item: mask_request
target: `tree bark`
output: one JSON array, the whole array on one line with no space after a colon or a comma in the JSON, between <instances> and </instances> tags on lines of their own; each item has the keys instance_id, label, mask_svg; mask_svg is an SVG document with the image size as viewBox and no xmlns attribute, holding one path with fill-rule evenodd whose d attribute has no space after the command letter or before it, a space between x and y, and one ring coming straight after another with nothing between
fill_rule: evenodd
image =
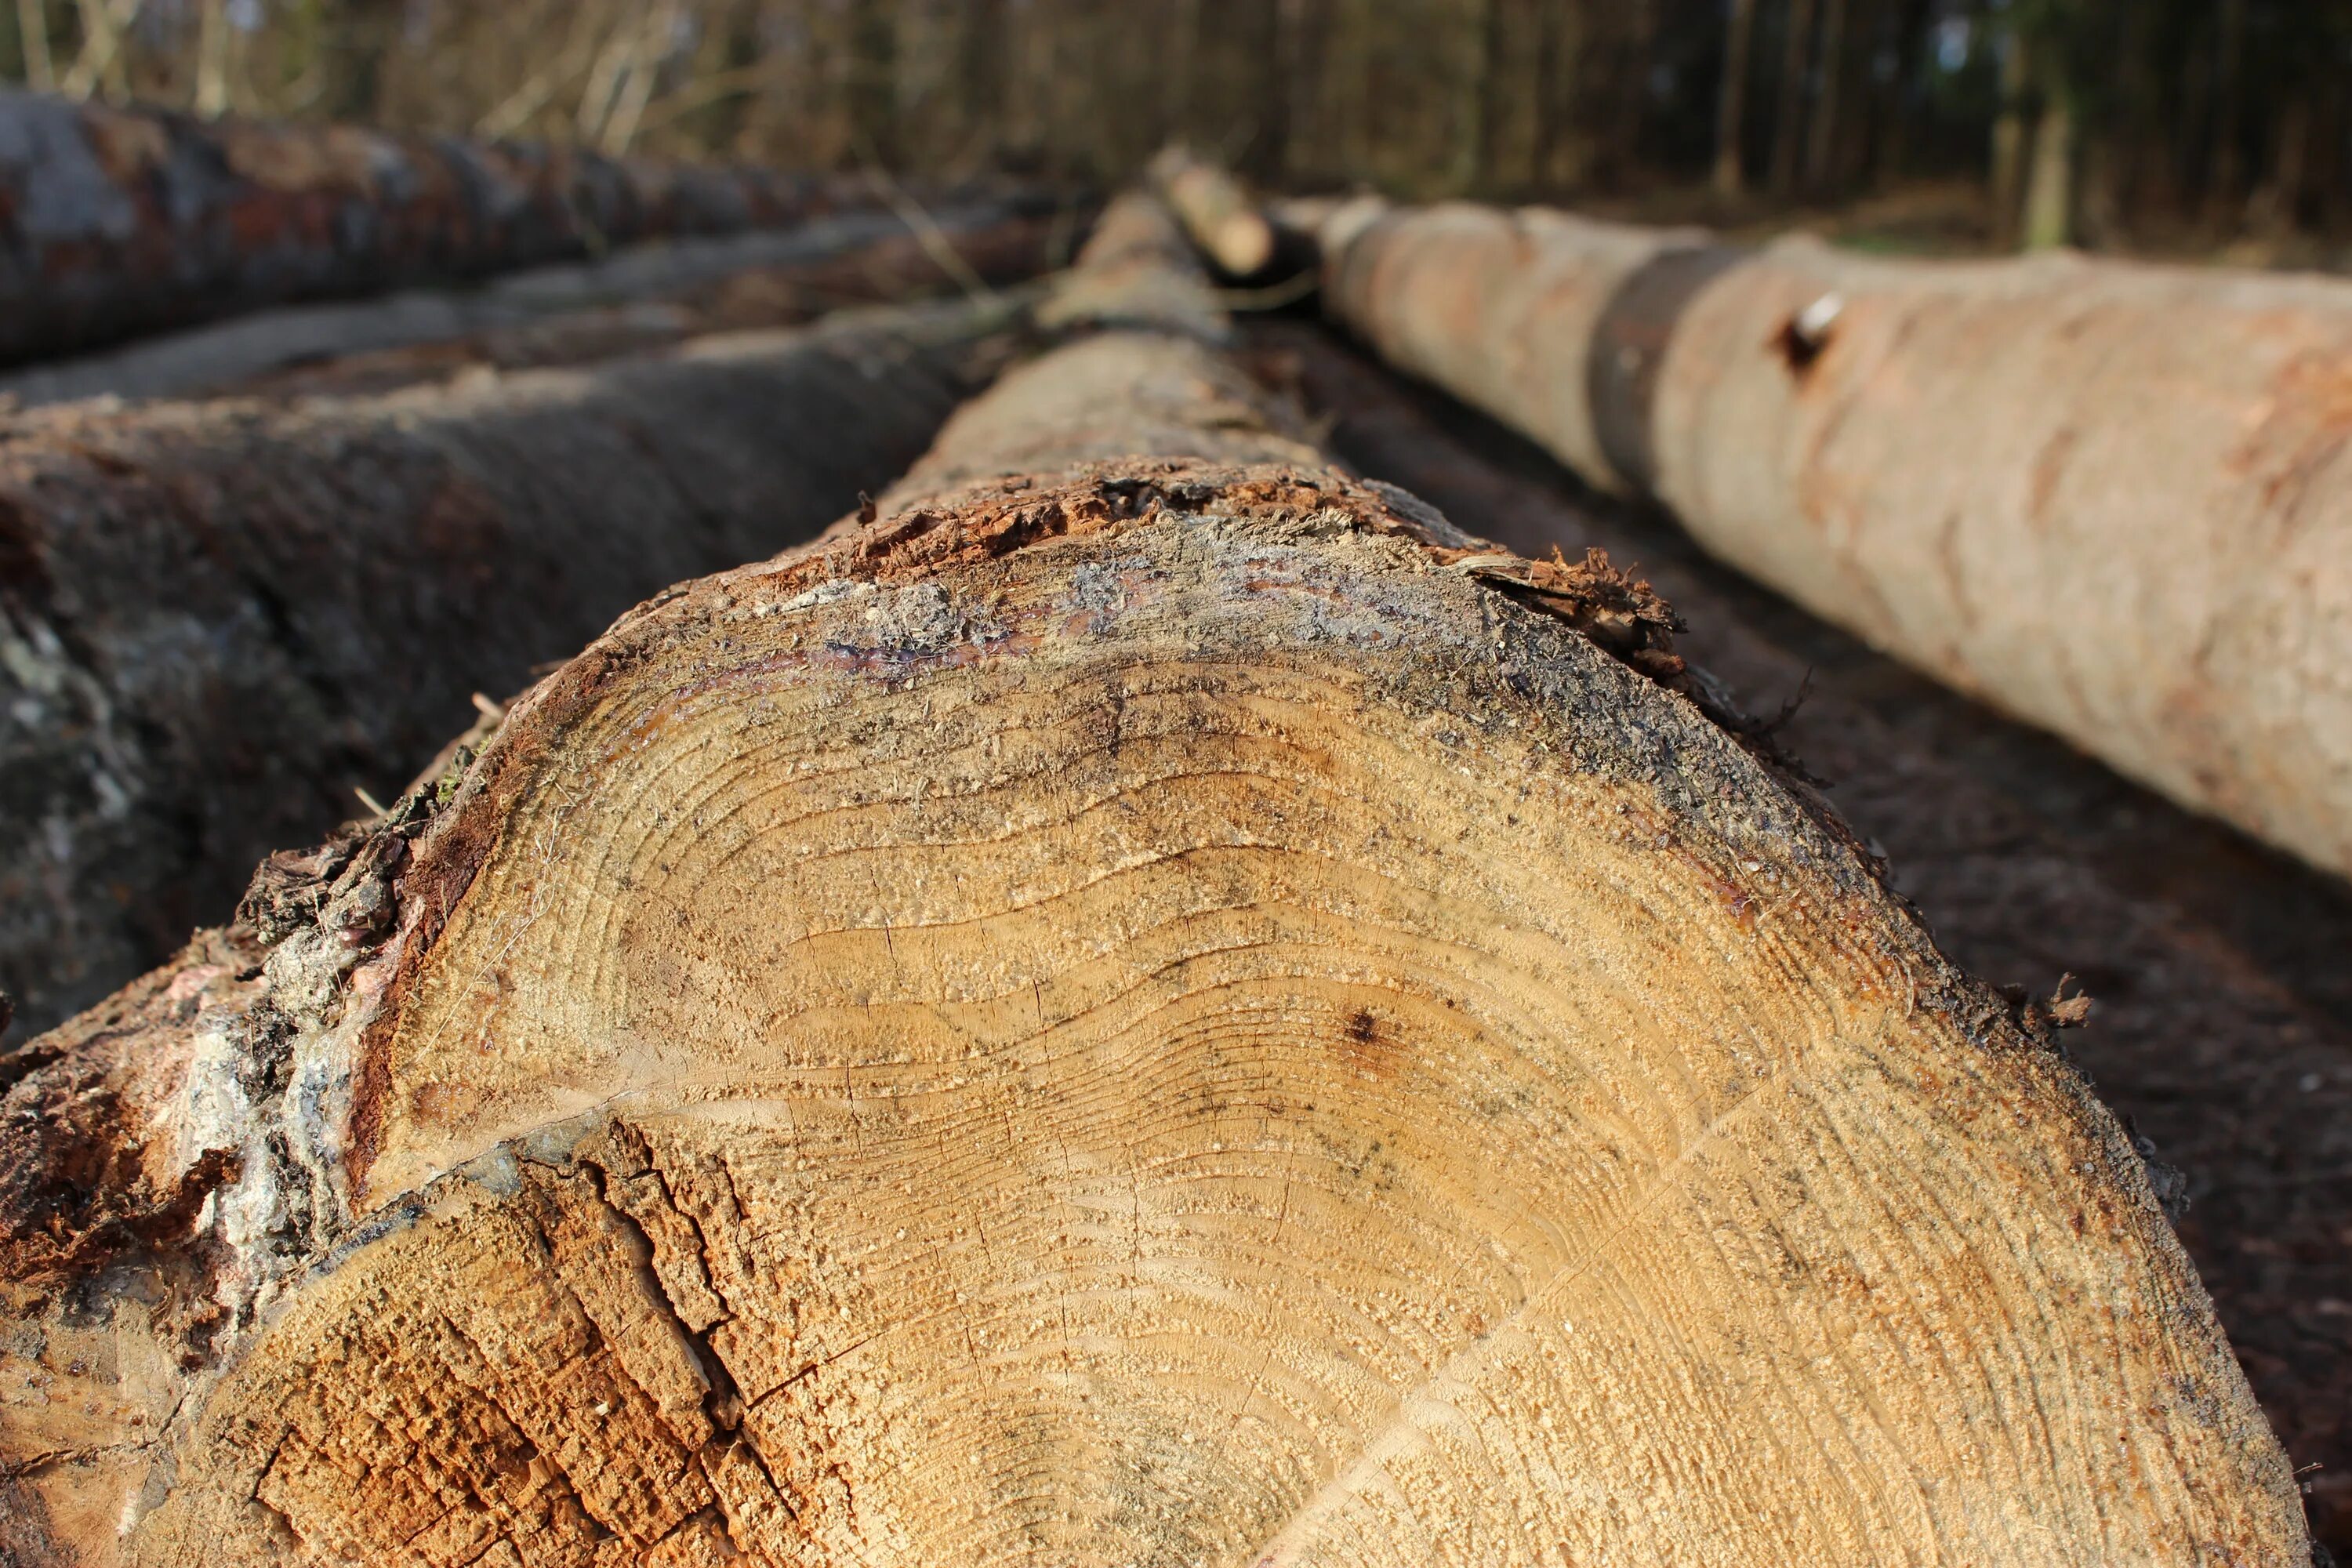
<instances>
[{"instance_id":1,"label":"tree bark","mask_svg":"<svg viewBox=\"0 0 2352 1568\"><path fill-rule=\"evenodd\" d=\"M1715 153L1712 177L1716 195L1727 199L1738 197L1744 186L1744 130L1747 85L1756 0L1731 0L1726 39L1724 67L1718 92Z\"/></svg>"},{"instance_id":2,"label":"tree bark","mask_svg":"<svg viewBox=\"0 0 2352 1568\"><path fill-rule=\"evenodd\" d=\"M960 305L793 336L716 338L657 359L471 380L368 400L283 405L230 402L117 411L79 405L18 417L0 455L0 626L7 660L0 682L0 977L37 1027L95 999L170 951L196 920L227 906L261 853L311 838L359 808L352 790L395 791L467 711L469 692L519 689L534 663L563 654L637 599L685 575L763 555L816 530L911 461L952 405L1004 306Z\"/></svg>"},{"instance_id":3,"label":"tree bark","mask_svg":"<svg viewBox=\"0 0 2352 1568\"><path fill-rule=\"evenodd\" d=\"M790 229L634 247L594 260L527 269L467 290L415 289L368 300L267 310L82 357L0 373L0 392L27 407L104 396L149 399L268 390L349 391L386 365L407 364L399 384L477 363L507 368L614 357L630 344L648 347L695 332L795 325L834 306L911 300L953 281L902 218L886 212L851 212L813 218ZM1010 284L1048 269L1049 222L1022 215L1040 205L1032 197L940 201L927 211L937 238L987 284ZM731 309L724 301L764 297L773 308Z\"/></svg>"},{"instance_id":4,"label":"tree bark","mask_svg":"<svg viewBox=\"0 0 2352 1568\"><path fill-rule=\"evenodd\" d=\"M706 168L514 144L399 138L351 127L230 122L207 125L175 111L121 109L0 92L0 233L14 260L0 275L0 364L82 349L273 305L353 296L578 258L630 241L781 226L846 202L872 205L870 193L749 168Z\"/></svg>"},{"instance_id":5,"label":"tree bark","mask_svg":"<svg viewBox=\"0 0 2352 1568\"><path fill-rule=\"evenodd\" d=\"M480 751L359 838L271 863L236 929L47 1041L0 1121L0 1209L17 1332L0 1341L10 1453L86 1457L22 1468L16 1517L74 1554L200 1565L435 1552L453 1562L899 1561L1926 1561L2305 1560L2294 1490L2124 1135L2041 1031L1949 967L1836 826L1682 698L1655 596L1601 565L1519 561L1400 492L1348 479L1215 345L1223 329L1172 229L1131 207L1108 218L1070 307L1117 325L1036 361L961 413L873 523L648 604L515 706ZM1655 1487L1703 1439L1713 1461ZM2063 1408L2025 1443L2016 1412Z\"/></svg>"},{"instance_id":6,"label":"tree bark","mask_svg":"<svg viewBox=\"0 0 2352 1568\"><path fill-rule=\"evenodd\" d=\"M1532 436L1596 482L1659 498L1716 553L1879 647L2067 738L2135 779L2340 874L2352 868L2352 470L2341 459L2341 366L2352 352L2352 289L2342 283L2054 258L1980 266L1873 259L1795 242L1754 254L1550 215L1443 206L1369 222L1360 211L1327 253L1327 303L1381 353Z\"/></svg>"}]
</instances>

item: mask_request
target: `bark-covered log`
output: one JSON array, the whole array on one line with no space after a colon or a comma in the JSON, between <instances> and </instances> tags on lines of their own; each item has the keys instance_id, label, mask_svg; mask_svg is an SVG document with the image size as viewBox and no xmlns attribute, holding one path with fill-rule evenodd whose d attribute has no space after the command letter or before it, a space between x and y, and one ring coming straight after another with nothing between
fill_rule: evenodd
<instances>
[{"instance_id":1,"label":"bark-covered log","mask_svg":"<svg viewBox=\"0 0 2352 1568\"><path fill-rule=\"evenodd\" d=\"M1747 253L1697 237L1453 205L1368 219L1354 207L1326 253L1330 308L1384 355L1532 436L1597 484L1655 496L1722 558L1936 676L2065 737L2137 779L2338 873L2352 872L2352 444L2346 441L2352 283L2051 258L1981 264L1876 259L1797 240Z\"/></svg>"},{"instance_id":2,"label":"bark-covered log","mask_svg":"<svg viewBox=\"0 0 2352 1568\"><path fill-rule=\"evenodd\" d=\"M0 442L0 987L16 993L33 1028L91 1002L171 952L198 921L226 912L259 855L315 837L357 809L353 788L394 793L469 714L468 693L518 690L535 663L563 656L648 592L807 537L905 468L971 384L1011 306L962 303L851 320L801 334L724 336L601 368L481 376L369 400L155 405L126 411L73 405L13 419Z\"/></svg>"},{"instance_id":3,"label":"bark-covered log","mask_svg":"<svg viewBox=\"0 0 2352 1568\"><path fill-rule=\"evenodd\" d=\"M2039 1033L1947 964L1846 838L1725 731L1603 644L1655 649L1622 580L1518 560L1323 463L1289 416L1215 350L1192 279L1158 290L1133 244L1104 331L1034 362L966 410L873 523L648 604L518 703L481 752L356 839L272 864L235 929L41 1046L0 1123L0 1203L15 1330L0 1344L16 1541L68 1562L774 1563L2305 1562L2293 1483L2121 1131Z\"/></svg>"},{"instance_id":4,"label":"bark-covered log","mask_svg":"<svg viewBox=\"0 0 2352 1568\"><path fill-rule=\"evenodd\" d=\"M472 277L581 256L653 237L726 234L795 222L845 203L873 206L875 195L845 183L746 167L707 167L530 144L405 137L350 126L201 121L175 111L80 103L21 92L0 92L0 363L54 354L264 306Z\"/></svg>"},{"instance_id":5,"label":"bark-covered log","mask_svg":"<svg viewBox=\"0 0 2352 1568\"><path fill-rule=\"evenodd\" d=\"M821 216L787 229L640 245L598 259L533 268L468 289L408 289L377 300L279 307L80 357L0 373L0 391L27 407L103 395L137 399L239 393L347 392L363 384L394 385L480 363L504 368L614 357L704 331L775 329L854 304L907 301L976 277L986 285L1006 285L1048 270L1070 223L1056 216L1026 216L1033 201L985 199L950 204L929 216L934 235L916 236L902 217L884 211ZM934 252L942 247L962 265L952 276Z\"/></svg>"}]
</instances>

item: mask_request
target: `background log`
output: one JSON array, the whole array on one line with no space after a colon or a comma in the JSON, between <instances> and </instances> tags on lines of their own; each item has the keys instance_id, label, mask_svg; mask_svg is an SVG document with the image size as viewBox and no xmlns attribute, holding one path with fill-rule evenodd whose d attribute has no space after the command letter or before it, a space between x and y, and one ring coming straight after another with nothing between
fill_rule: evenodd
<instances>
[{"instance_id":1,"label":"background log","mask_svg":"<svg viewBox=\"0 0 2352 1568\"><path fill-rule=\"evenodd\" d=\"M1655 608L1613 573L1522 561L1319 462L1297 420L1207 342L1194 280L1154 281L1129 243L1114 326L1035 361L965 410L870 525L649 603L517 704L482 750L357 839L272 863L234 931L45 1044L0 1118L0 1215L16 1332L0 1342L20 1538L132 1562L689 1560L993 1562L1029 1557L1286 1562L1624 1560L2308 1561L2293 1487L2123 1133L2042 1031L1946 963L1832 821L1606 635Z\"/></svg>"},{"instance_id":2,"label":"background log","mask_svg":"<svg viewBox=\"0 0 2352 1568\"><path fill-rule=\"evenodd\" d=\"M0 373L0 392L26 407L107 395L138 399L259 392L350 391L373 378L394 385L472 363L508 368L614 357L629 348L652 348L699 331L775 328L848 305L908 301L971 282L1006 286L1060 265L1085 216L1080 208L1047 213L1027 197L953 202L923 216L924 233L893 212L856 211L816 216L786 229L638 245L595 259L526 269L469 289L410 289L380 299L278 307L95 353Z\"/></svg>"},{"instance_id":3,"label":"background log","mask_svg":"<svg viewBox=\"0 0 2352 1568\"><path fill-rule=\"evenodd\" d=\"M1276 232L1272 221L1230 173L1180 145L1171 145L1155 157L1147 173L1153 189L1191 238L1226 278L1251 279L1265 272L1276 258Z\"/></svg>"},{"instance_id":4,"label":"background log","mask_svg":"<svg viewBox=\"0 0 2352 1568\"><path fill-rule=\"evenodd\" d=\"M1981 264L1875 259L1794 240L1752 254L1664 233L1459 206L1401 212L1341 235L1327 258L1329 308L1385 355L1531 436L1596 483L1655 496L1710 550L1812 610L1957 687L2061 734L2134 778L2338 873L2352 872L2352 450L2346 439L2345 364L2352 363L2352 283L2090 262L2072 255Z\"/></svg>"},{"instance_id":5,"label":"background log","mask_svg":"<svg viewBox=\"0 0 2352 1568\"><path fill-rule=\"evenodd\" d=\"M2352 889L2148 795L2044 734L2003 720L1742 578L1650 509L1599 498L1533 447L1436 395L1402 381L1307 322L1271 320L1254 327L1250 343L1269 378L1296 388L1339 455L1371 477L1402 485L1530 558L1598 546L1641 569L1690 624L1675 647L1823 784L1841 815L1888 864L1890 884L1916 904L1941 948L1970 972L2037 997L2060 987L2095 999L2084 1026L2063 1035L2067 1049L2161 1166L2158 1185L2273 1426L2300 1469L2316 1534L2341 1556L2352 1542Z\"/></svg>"},{"instance_id":6,"label":"background log","mask_svg":"<svg viewBox=\"0 0 2352 1568\"><path fill-rule=\"evenodd\" d=\"M352 126L203 121L172 110L123 109L18 92L0 92L0 364L82 349L265 306L373 293L401 286L472 278L575 258L654 237L714 236L789 225L845 205L876 207L880 195L854 180L603 155L582 148L396 136Z\"/></svg>"},{"instance_id":7,"label":"background log","mask_svg":"<svg viewBox=\"0 0 2352 1568\"><path fill-rule=\"evenodd\" d=\"M393 794L471 713L469 692L509 693L644 595L691 574L757 558L818 530L903 468L993 360L1009 303L963 303L840 321L805 333L704 339L668 354L585 370L538 372L352 401L64 407L15 419L0 447L0 984L22 1003L20 1027L40 1028L102 995L174 947L205 913L226 910L262 853L314 837L359 808L353 789Z\"/></svg>"}]
</instances>

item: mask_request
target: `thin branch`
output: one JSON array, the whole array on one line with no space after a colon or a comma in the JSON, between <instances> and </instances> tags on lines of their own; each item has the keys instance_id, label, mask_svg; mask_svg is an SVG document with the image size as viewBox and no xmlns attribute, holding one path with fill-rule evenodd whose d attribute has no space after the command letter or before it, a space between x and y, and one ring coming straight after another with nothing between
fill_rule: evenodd
<instances>
[{"instance_id":1,"label":"thin branch","mask_svg":"<svg viewBox=\"0 0 2352 1568\"><path fill-rule=\"evenodd\" d=\"M887 205L908 226L921 248L968 297L978 301L996 301L1000 293L976 273L931 216L898 182L877 156L870 140L862 130L853 131L855 151L864 175L874 183Z\"/></svg>"},{"instance_id":2,"label":"thin branch","mask_svg":"<svg viewBox=\"0 0 2352 1568\"><path fill-rule=\"evenodd\" d=\"M712 103L757 91L766 84L781 79L781 61L765 60L752 65L735 68L694 79L652 104L636 127L640 135L653 132Z\"/></svg>"},{"instance_id":3,"label":"thin branch","mask_svg":"<svg viewBox=\"0 0 2352 1568\"><path fill-rule=\"evenodd\" d=\"M649 18L630 58L623 85L598 142L601 151L615 155L625 153L636 135L656 77L674 47L678 18L677 0L663 0Z\"/></svg>"},{"instance_id":4,"label":"thin branch","mask_svg":"<svg viewBox=\"0 0 2352 1568\"><path fill-rule=\"evenodd\" d=\"M103 79L110 99L128 98L128 79L120 57L123 37L142 11L142 0L78 0L85 36L76 62L60 85L61 92L71 98L87 100Z\"/></svg>"}]
</instances>

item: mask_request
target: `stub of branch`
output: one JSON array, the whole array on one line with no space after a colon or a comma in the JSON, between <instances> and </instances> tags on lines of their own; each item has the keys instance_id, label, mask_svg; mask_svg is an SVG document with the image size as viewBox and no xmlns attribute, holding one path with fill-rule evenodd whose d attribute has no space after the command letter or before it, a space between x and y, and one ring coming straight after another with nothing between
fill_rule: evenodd
<instances>
[{"instance_id":1,"label":"stub of branch","mask_svg":"<svg viewBox=\"0 0 2352 1568\"><path fill-rule=\"evenodd\" d=\"M1727 735L1558 614L1577 568L1515 574L1426 508L1332 469L1286 409L1183 326L1097 332L1030 363L965 409L869 523L648 603L509 710L476 758L269 887L273 924L126 996L118 1029L57 1036L0 1121L0 1194L105 1171L71 1215L2 1206L18 1332L0 1340L0 1436L26 1462L19 1507L68 1552L189 1564L316 1561L1202 1562L2304 1561L2294 1489L2121 1131L2048 1045L1948 963L1855 853Z\"/></svg>"}]
</instances>

